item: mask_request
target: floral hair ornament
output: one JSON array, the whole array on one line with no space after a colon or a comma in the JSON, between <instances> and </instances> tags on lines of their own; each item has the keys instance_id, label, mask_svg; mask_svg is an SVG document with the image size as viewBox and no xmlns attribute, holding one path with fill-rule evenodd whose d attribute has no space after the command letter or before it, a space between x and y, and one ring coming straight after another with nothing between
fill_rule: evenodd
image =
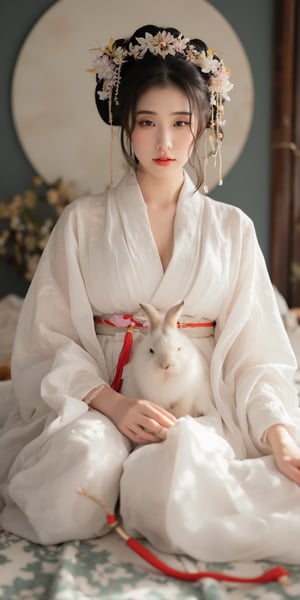
<instances>
[{"instance_id":1,"label":"floral hair ornament","mask_svg":"<svg viewBox=\"0 0 300 600\"><path fill-rule=\"evenodd\" d=\"M207 160L209 155L214 158L214 166L219 165L219 185L223 185L222 176L222 162L221 145L223 137L222 128L225 124L223 103L230 100L229 93L234 86L230 81L230 70L216 54L214 49L198 50L191 40L182 34L177 35L165 30L160 30L154 35L146 31L144 37L135 37L136 43L132 43L120 45L111 38L107 46L90 49L95 55L91 68L86 71L96 74L97 78L102 85L102 89L97 92L99 99L108 101L108 112L109 124L113 127L113 104L118 107L119 101L118 97L121 80L121 66L129 60L142 60L147 53L165 59L169 56L180 56L197 67L203 75L207 86L210 104L209 134L205 136L204 183L204 192L208 192L206 181Z\"/></svg>"}]
</instances>

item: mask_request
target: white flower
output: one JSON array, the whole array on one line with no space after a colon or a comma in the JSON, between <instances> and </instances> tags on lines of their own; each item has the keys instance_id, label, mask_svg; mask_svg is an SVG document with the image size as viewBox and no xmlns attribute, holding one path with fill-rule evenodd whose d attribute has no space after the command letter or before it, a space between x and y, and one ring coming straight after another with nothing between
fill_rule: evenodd
<instances>
[{"instance_id":1,"label":"white flower","mask_svg":"<svg viewBox=\"0 0 300 600\"><path fill-rule=\"evenodd\" d=\"M184 38L182 34L176 39L171 33L165 31L161 31L154 36L146 31L145 38L141 37L136 38L138 44L134 45L130 42L128 54L134 58L139 59L143 58L146 52L148 51L154 55L159 55L165 58L168 54L173 55L177 53L183 54L189 41L189 38Z\"/></svg>"},{"instance_id":2,"label":"white flower","mask_svg":"<svg viewBox=\"0 0 300 600\"><path fill-rule=\"evenodd\" d=\"M184 38L182 33L179 37L174 39L174 48L176 53L184 54L184 52L189 42L189 38Z\"/></svg>"},{"instance_id":3,"label":"white flower","mask_svg":"<svg viewBox=\"0 0 300 600\"><path fill-rule=\"evenodd\" d=\"M229 70L224 67L221 63L217 73L211 77L209 81L209 89L212 94L218 93L224 100L230 101L230 98L228 94L233 88L233 84L230 82L229 77L230 73Z\"/></svg>"},{"instance_id":4,"label":"white flower","mask_svg":"<svg viewBox=\"0 0 300 600\"><path fill-rule=\"evenodd\" d=\"M110 57L105 54L96 56L92 64L94 69L95 69L99 79L102 80L114 80L115 65L112 61Z\"/></svg>"},{"instance_id":5,"label":"white flower","mask_svg":"<svg viewBox=\"0 0 300 600\"><path fill-rule=\"evenodd\" d=\"M139 45L135 46L134 47L136 51L138 46L140 50L140 54L139 58L144 56L147 51L149 51L154 54L153 50L153 46L152 42L153 38L153 35L146 32L145 37L145 38L141 37L137 37L136 39Z\"/></svg>"},{"instance_id":6,"label":"white flower","mask_svg":"<svg viewBox=\"0 0 300 600\"><path fill-rule=\"evenodd\" d=\"M134 45L131 43L130 42L129 47L128 54L136 60L137 59L143 58L144 55L147 49L147 48L142 49L140 45Z\"/></svg>"},{"instance_id":7,"label":"white flower","mask_svg":"<svg viewBox=\"0 0 300 600\"><path fill-rule=\"evenodd\" d=\"M111 55L113 62L117 65L118 65L122 64L127 54L127 52L121 47L119 46L113 50Z\"/></svg>"},{"instance_id":8,"label":"white flower","mask_svg":"<svg viewBox=\"0 0 300 600\"><path fill-rule=\"evenodd\" d=\"M153 38L154 46L154 54L158 54L164 58L169 54L175 55L176 51L174 46L175 38L171 33L164 31L156 33L158 34Z\"/></svg>"},{"instance_id":9,"label":"white flower","mask_svg":"<svg viewBox=\"0 0 300 600\"><path fill-rule=\"evenodd\" d=\"M168 32L164 31L159 32L154 36L146 31L145 38L136 38L144 54L147 50L154 55L158 55L164 58L169 54L174 55L176 54L176 50L174 44L176 40L172 34Z\"/></svg>"},{"instance_id":10,"label":"white flower","mask_svg":"<svg viewBox=\"0 0 300 600\"><path fill-rule=\"evenodd\" d=\"M212 74L216 73L219 67L220 63L220 61L215 57L214 56L214 52L211 48L207 52L207 54L203 51L199 53L195 60L197 64L201 69L203 73L212 73Z\"/></svg>"}]
</instances>

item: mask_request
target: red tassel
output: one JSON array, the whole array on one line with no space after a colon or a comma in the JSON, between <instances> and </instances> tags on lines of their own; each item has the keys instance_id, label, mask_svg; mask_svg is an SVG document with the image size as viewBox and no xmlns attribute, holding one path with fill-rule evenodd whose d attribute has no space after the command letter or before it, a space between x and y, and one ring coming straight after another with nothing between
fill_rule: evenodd
<instances>
[{"instance_id":1,"label":"red tassel","mask_svg":"<svg viewBox=\"0 0 300 600\"><path fill-rule=\"evenodd\" d=\"M129 538L126 543L134 552L140 556L147 562L168 576L178 579L189 581L196 581L205 578L212 578L221 581L225 581L239 583L265 583L273 581L282 581L282 584L288 578L289 572L281 566L277 566L256 577L240 577L212 571L195 572L195 573L184 572L174 569L162 561L134 538Z\"/></svg>"},{"instance_id":2,"label":"red tassel","mask_svg":"<svg viewBox=\"0 0 300 600\"><path fill-rule=\"evenodd\" d=\"M126 531L120 525L116 516L103 501L96 498L83 489L79 489L79 493L89 498L98 504L106 513L106 519L109 526L113 530L125 541L126 545L144 560L166 575L178 579L188 581L196 581L205 578L212 578L219 581L225 581L235 583L265 583L276 581L286 586L289 582L289 572L281 566L276 566L260 575L255 577L241 577L213 571L202 571L193 573L180 571L171 567L162 561L144 546L136 538L130 538Z\"/></svg>"},{"instance_id":3,"label":"red tassel","mask_svg":"<svg viewBox=\"0 0 300 600\"><path fill-rule=\"evenodd\" d=\"M118 361L114 378L111 385L111 388L120 393L122 386L123 381L122 376L124 366L129 362L132 346L133 341L133 337L132 333L133 329L131 325L127 330L125 334L122 348L118 358Z\"/></svg>"}]
</instances>

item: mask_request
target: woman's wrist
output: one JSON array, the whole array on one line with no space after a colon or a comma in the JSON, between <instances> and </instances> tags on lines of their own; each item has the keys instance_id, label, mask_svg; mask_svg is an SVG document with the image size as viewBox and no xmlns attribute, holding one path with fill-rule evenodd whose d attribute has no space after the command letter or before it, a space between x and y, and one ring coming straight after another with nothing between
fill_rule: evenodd
<instances>
[{"instance_id":1,"label":"woman's wrist","mask_svg":"<svg viewBox=\"0 0 300 600\"><path fill-rule=\"evenodd\" d=\"M106 387L109 387L108 384L104 383L105 384L101 384L98 386L89 391L83 399L84 402L90 406L93 401L97 398Z\"/></svg>"},{"instance_id":2,"label":"woman's wrist","mask_svg":"<svg viewBox=\"0 0 300 600\"><path fill-rule=\"evenodd\" d=\"M104 414L109 417L115 412L117 406L122 398L121 394L115 391L107 384L103 384L96 388L90 391L84 399L90 407Z\"/></svg>"},{"instance_id":3,"label":"woman's wrist","mask_svg":"<svg viewBox=\"0 0 300 600\"><path fill-rule=\"evenodd\" d=\"M278 451L284 449L285 446L295 445L295 440L291 428L287 425L280 423L272 425L267 431L265 438L267 443L270 445L274 454Z\"/></svg>"}]
</instances>

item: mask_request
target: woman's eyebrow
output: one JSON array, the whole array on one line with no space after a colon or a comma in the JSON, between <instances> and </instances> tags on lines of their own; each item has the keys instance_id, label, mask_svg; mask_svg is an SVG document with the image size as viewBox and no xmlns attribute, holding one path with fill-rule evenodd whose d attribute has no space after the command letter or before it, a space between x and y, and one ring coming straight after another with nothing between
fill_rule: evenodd
<instances>
[{"instance_id":1,"label":"woman's eyebrow","mask_svg":"<svg viewBox=\"0 0 300 600\"><path fill-rule=\"evenodd\" d=\"M136 115L143 114L155 115L158 114L157 112L149 110L141 110L137 111ZM191 112L189 111L175 111L169 114L174 115L184 115L191 116Z\"/></svg>"},{"instance_id":2,"label":"woman's eyebrow","mask_svg":"<svg viewBox=\"0 0 300 600\"><path fill-rule=\"evenodd\" d=\"M139 114L148 114L153 115L158 114L154 111L146 110L140 110L136 112L137 116Z\"/></svg>"}]
</instances>

